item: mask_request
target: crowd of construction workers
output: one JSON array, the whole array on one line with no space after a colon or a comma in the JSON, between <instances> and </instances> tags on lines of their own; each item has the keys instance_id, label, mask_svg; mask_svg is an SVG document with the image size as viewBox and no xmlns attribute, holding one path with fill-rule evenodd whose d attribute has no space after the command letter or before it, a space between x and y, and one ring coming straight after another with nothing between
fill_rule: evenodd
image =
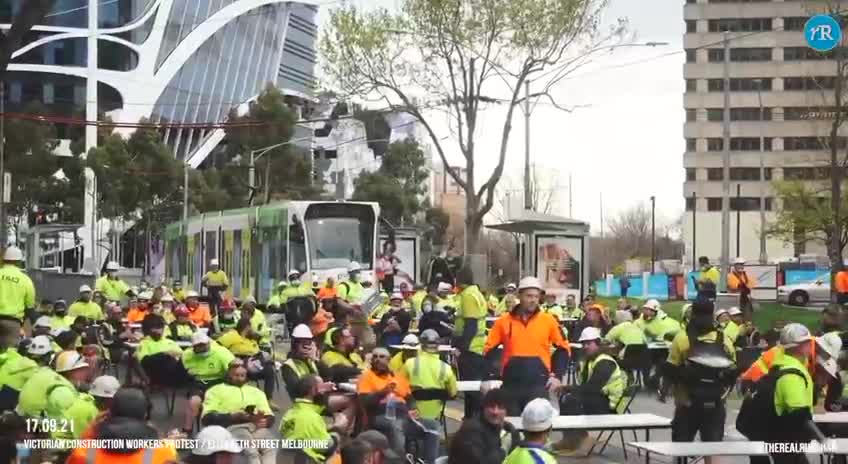
<instances>
[{"instance_id":1,"label":"crowd of construction workers","mask_svg":"<svg viewBox=\"0 0 848 464\"><path fill-rule=\"evenodd\" d=\"M262 306L251 294L232 299L229 278L214 259L201 280L203 296L179 283L131 286L121 280L118 263L108 262L102 276L68 300L36 300L34 285L23 269L21 251L9 246L0 267L0 432L0 461L24 457L30 462L107 463L229 463L238 454L251 464L273 464L283 452L294 462L359 464L418 462L538 464L556 462L556 455L582 449L590 440L585 432L570 431L553 437L557 415L624 414L639 389L664 400L673 395L672 441L722 441L727 423L726 399L732 388L747 393L735 426L751 440L805 442L839 432L818 429L811 414L819 399L829 411L848 405L848 368L841 356L844 323L840 307L825 309L819 334L795 322L757 329L739 308L717 308L707 292L685 307L680 321L666 314L656 299L634 305L622 298L613 309L591 297L547 292L535 276L490 292L481 289L469 268L459 269L453 282L383 288L364 279L359 264L351 263L344 278L319 281L293 270ZM121 439L190 437L216 444L193 450L177 450L166 445L155 448L29 450L15 444L32 437ZM316 446L282 451L272 446L239 447L234 439L304 439ZM163 431L152 425L153 397L165 396L165 408L181 420L180 427ZM464 403L460 427L448 438L445 404L460 397ZM774 462L805 462L802 454L773 455ZM458 381L479 381L479 388L460 392ZM278 391L288 397L285 408L273 400ZM744 262L736 262L737 280L744 272ZM699 281L699 289L711 278L707 272Z\"/></svg>"}]
</instances>

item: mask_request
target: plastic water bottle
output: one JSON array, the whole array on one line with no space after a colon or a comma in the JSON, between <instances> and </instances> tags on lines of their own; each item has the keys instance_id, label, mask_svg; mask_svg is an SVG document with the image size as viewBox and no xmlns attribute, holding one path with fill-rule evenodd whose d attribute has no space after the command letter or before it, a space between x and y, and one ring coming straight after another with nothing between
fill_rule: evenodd
<instances>
[{"instance_id":1,"label":"plastic water bottle","mask_svg":"<svg viewBox=\"0 0 848 464\"><path fill-rule=\"evenodd\" d=\"M397 407L395 397L393 393L389 393L387 397L385 417L390 420L397 420L397 413L396 409Z\"/></svg>"}]
</instances>

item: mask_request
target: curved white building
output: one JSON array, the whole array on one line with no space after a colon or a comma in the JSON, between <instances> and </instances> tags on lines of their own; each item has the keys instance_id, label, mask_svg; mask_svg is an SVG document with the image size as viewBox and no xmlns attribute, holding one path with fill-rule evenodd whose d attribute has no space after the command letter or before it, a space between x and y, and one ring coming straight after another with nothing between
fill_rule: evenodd
<instances>
[{"instance_id":1,"label":"curved white building","mask_svg":"<svg viewBox=\"0 0 848 464\"><path fill-rule=\"evenodd\" d=\"M316 23L317 7L310 4L277 0L57 0L54 8L14 54L7 77L7 112L35 101L43 103L51 114L82 118L86 111L106 113L116 122L136 123L143 117L156 122L203 124L225 121L231 108L245 107L270 82L295 100L311 97L314 86ZM208 126L188 129L163 129L163 137L177 157L197 167L223 138L223 131ZM26 0L7 0L0 3L0 28L5 28ZM60 138L77 139L84 131L80 125L58 125ZM97 95L87 95L86 87L90 70L96 82ZM89 53L96 53L96 63L88 62Z\"/></svg>"}]
</instances>

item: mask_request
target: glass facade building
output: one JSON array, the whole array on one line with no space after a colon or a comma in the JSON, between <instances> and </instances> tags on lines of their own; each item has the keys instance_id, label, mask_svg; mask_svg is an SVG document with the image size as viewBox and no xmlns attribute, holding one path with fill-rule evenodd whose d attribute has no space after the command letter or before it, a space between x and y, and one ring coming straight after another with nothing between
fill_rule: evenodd
<instances>
[{"instance_id":1,"label":"glass facade building","mask_svg":"<svg viewBox=\"0 0 848 464\"><path fill-rule=\"evenodd\" d=\"M36 26L13 56L6 79L8 112L20 111L33 102L42 103L47 114L83 118L89 97L86 93L89 5L97 3L98 34L97 49L98 112L107 114L116 122L136 123L144 117L155 122L196 124L198 127L163 129L163 137L176 156L198 166L223 138L223 130L204 125L223 122L233 108L244 110L266 85L273 84L294 99L311 99L315 83L317 27L316 23L317 7L310 4L277 0L57 0L51 12ZM25 0L0 0L0 28L6 28ZM83 126L58 124L60 137L74 139L84 132Z\"/></svg>"}]
</instances>

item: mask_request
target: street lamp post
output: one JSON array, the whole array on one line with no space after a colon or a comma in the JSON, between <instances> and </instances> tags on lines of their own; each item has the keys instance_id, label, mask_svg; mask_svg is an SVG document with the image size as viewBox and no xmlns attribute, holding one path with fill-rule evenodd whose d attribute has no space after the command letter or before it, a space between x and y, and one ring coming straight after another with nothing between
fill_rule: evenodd
<instances>
[{"instance_id":1,"label":"street lamp post","mask_svg":"<svg viewBox=\"0 0 848 464\"><path fill-rule=\"evenodd\" d=\"M655 196L650 196L651 204L651 266L650 271L652 275L654 272L655 262L656 258L655 239Z\"/></svg>"},{"instance_id":2,"label":"street lamp post","mask_svg":"<svg viewBox=\"0 0 848 464\"><path fill-rule=\"evenodd\" d=\"M765 141L763 134L763 127L765 119L765 115L762 97L763 78L754 81L756 82L760 116L759 130L760 134L759 166L760 168L760 206L759 204L760 216L759 259L761 264L766 264L768 260L766 246L766 228L765 209L766 191L765 182L766 182L764 161Z\"/></svg>"}]
</instances>

